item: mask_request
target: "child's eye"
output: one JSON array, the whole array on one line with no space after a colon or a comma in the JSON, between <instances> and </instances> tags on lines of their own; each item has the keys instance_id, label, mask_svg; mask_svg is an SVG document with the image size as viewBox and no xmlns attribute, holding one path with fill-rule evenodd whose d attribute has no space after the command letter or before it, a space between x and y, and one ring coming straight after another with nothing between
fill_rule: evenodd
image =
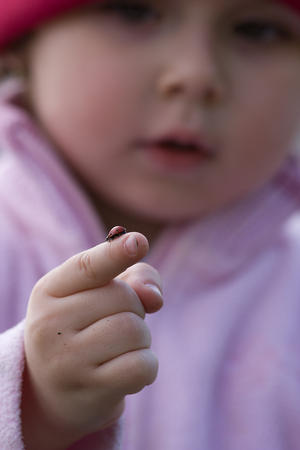
<instances>
[{"instance_id":1,"label":"child's eye","mask_svg":"<svg viewBox=\"0 0 300 450\"><path fill-rule=\"evenodd\" d=\"M272 43L289 40L291 37L291 33L288 29L281 25L266 21L250 20L239 24L234 27L234 32L240 37L244 40L256 43Z\"/></svg>"},{"instance_id":2,"label":"child's eye","mask_svg":"<svg viewBox=\"0 0 300 450\"><path fill-rule=\"evenodd\" d=\"M112 1L105 4L100 8L104 13L113 15L122 20L130 24L137 25L154 21L159 17L159 13L157 9L150 4L135 2L128 1L124 0L125 1Z\"/></svg>"}]
</instances>

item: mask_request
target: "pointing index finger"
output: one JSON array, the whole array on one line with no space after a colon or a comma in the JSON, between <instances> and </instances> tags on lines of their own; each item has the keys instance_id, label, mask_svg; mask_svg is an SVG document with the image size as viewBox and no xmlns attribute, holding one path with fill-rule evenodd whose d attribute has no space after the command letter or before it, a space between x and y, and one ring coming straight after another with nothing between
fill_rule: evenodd
<instances>
[{"instance_id":1,"label":"pointing index finger","mask_svg":"<svg viewBox=\"0 0 300 450\"><path fill-rule=\"evenodd\" d=\"M116 239L107 241L74 256L69 259L61 265L50 272L43 279L44 286L49 294L56 297L64 297L82 291L103 286L109 282L129 267L137 262L145 256L150 248L147 240L144 235L136 232L132 232L121 236Z\"/></svg>"}]
</instances>

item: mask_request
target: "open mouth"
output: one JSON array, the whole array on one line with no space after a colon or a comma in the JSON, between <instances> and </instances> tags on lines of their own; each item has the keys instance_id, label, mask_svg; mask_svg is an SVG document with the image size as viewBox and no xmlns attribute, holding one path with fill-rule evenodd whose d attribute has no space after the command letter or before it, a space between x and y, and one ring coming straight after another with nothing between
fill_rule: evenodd
<instances>
[{"instance_id":1,"label":"open mouth","mask_svg":"<svg viewBox=\"0 0 300 450\"><path fill-rule=\"evenodd\" d=\"M168 138L164 139L161 139L149 145L159 148L163 151L167 153L171 153L175 155L182 155L184 158L184 155L193 155L196 157L201 157L205 159L210 159L215 155L211 149L193 141Z\"/></svg>"},{"instance_id":2,"label":"open mouth","mask_svg":"<svg viewBox=\"0 0 300 450\"><path fill-rule=\"evenodd\" d=\"M195 143L180 141L172 139L164 139L148 143L145 148L149 159L157 167L159 167L164 170L180 172L188 170L193 170L198 168L206 161L212 158L212 153L196 144Z\"/></svg>"},{"instance_id":3,"label":"open mouth","mask_svg":"<svg viewBox=\"0 0 300 450\"><path fill-rule=\"evenodd\" d=\"M191 173L198 172L199 168L213 160L216 155L215 150L208 146L200 134L200 132L194 132L190 130L182 128L175 128L167 132L158 134L155 137L140 141L139 146L142 150L147 162L154 168L165 173Z\"/></svg>"},{"instance_id":4,"label":"open mouth","mask_svg":"<svg viewBox=\"0 0 300 450\"><path fill-rule=\"evenodd\" d=\"M197 145L189 143L178 142L174 140L166 140L158 143L161 147L167 151L182 152L201 152L201 150Z\"/></svg>"}]
</instances>

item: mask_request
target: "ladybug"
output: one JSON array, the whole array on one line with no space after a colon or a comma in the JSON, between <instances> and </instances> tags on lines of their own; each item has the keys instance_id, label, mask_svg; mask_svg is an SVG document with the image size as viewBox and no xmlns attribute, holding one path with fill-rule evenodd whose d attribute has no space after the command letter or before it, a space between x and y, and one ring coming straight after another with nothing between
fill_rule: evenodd
<instances>
[{"instance_id":1,"label":"ladybug","mask_svg":"<svg viewBox=\"0 0 300 450\"><path fill-rule=\"evenodd\" d=\"M107 241L111 241L119 237L127 232L126 228L125 228L121 226L114 226L109 232L105 240Z\"/></svg>"}]
</instances>

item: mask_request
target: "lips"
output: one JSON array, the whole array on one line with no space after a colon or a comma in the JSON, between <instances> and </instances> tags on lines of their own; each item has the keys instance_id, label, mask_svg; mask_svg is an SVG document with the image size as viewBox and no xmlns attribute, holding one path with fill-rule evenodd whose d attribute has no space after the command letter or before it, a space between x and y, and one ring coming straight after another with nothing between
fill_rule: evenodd
<instances>
[{"instance_id":1,"label":"lips","mask_svg":"<svg viewBox=\"0 0 300 450\"><path fill-rule=\"evenodd\" d=\"M143 143L143 147L146 151L151 162L167 170L185 171L197 167L206 161L211 160L214 155L214 151L201 140L199 136L190 132L185 130L181 130L163 134L160 137L148 140Z\"/></svg>"},{"instance_id":2,"label":"lips","mask_svg":"<svg viewBox=\"0 0 300 450\"><path fill-rule=\"evenodd\" d=\"M186 152L199 153L203 154L203 156L207 157L212 156L212 152L206 147L192 140L181 140L174 138L165 138L154 142L154 145L158 146L166 150L166 151L186 153Z\"/></svg>"}]
</instances>

